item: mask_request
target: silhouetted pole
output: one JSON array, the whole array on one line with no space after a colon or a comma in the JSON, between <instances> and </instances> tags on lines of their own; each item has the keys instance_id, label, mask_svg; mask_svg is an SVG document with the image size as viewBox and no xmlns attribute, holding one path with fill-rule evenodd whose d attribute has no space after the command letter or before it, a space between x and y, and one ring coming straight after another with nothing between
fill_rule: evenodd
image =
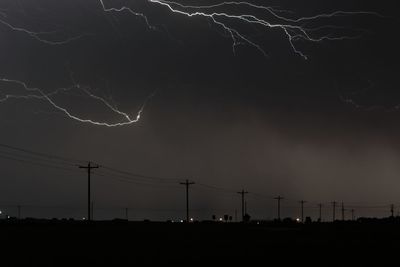
<instances>
[{"instance_id":1,"label":"silhouetted pole","mask_svg":"<svg viewBox=\"0 0 400 267\"><path fill-rule=\"evenodd\" d=\"M189 216L189 186L195 184L194 182L189 182L189 181L187 178L186 181L184 183L180 183L181 185L185 185L186 189L186 222L188 223L190 219Z\"/></svg>"},{"instance_id":2,"label":"silhouetted pole","mask_svg":"<svg viewBox=\"0 0 400 267\"><path fill-rule=\"evenodd\" d=\"M324 205L320 204L318 205L319 209L319 221L322 222L322 206Z\"/></svg>"},{"instance_id":3,"label":"silhouetted pole","mask_svg":"<svg viewBox=\"0 0 400 267\"><path fill-rule=\"evenodd\" d=\"M280 207L281 209L280 204L281 200L285 199L284 198L280 196L277 197L273 199L277 200L278 206L278 212L277 210L278 214L278 219L279 221L281 220Z\"/></svg>"},{"instance_id":4,"label":"silhouetted pole","mask_svg":"<svg viewBox=\"0 0 400 267\"><path fill-rule=\"evenodd\" d=\"M92 200L91 205L91 219L94 220L94 203Z\"/></svg>"},{"instance_id":5,"label":"silhouetted pole","mask_svg":"<svg viewBox=\"0 0 400 267\"><path fill-rule=\"evenodd\" d=\"M21 205L19 205L17 206L18 210L18 219L21 219Z\"/></svg>"},{"instance_id":6,"label":"silhouetted pole","mask_svg":"<svg viewBox=\"0 0 400 267\"><path fill-rule=\"evenodd\" d=\"M242 213L242 222L246 221L245 220L245 194L248 194L248 192L243 189L241 190L243 191L237 192L237 193L241 195Z\"/></svg>"},{"instance_id":7,"label":"silhouetted pole","mask_svg":"<svg viewBox=\"0 0 400 267\"><path fill-rule=\"evenodd\" d=\"M304 204L307 202L303 200L302 199L299 203L301 204L301 222L304 223Z\"/></svg>"},{"instance_id":8,"label":"silhouetted pole","mask_svg":"<svg viewBox=\"0 0 400 267\"><path fill-rule=\"evenodd\" d=\"M335 212L336 214L336 206L337 202L335 201L332 202L333 206L333 223L336 219L336 217L334 216L336 216Z\"/></svg>"},{"instance_id":9,"label":"silhouetted pole","mask_svg":"<svg viewBox=\"0 0 400 267\"><path fill-rule=\"evenodd\" d=\"M344 204L342 201L341 205L342 203L341 207L342 221L346 220L345 219L345 211Z\"/></svg>"},{"instance_id":10,"label":"silhouetted pole","mask_svg":"<svg viewBox=\"0 0 400 267\"><path fill-rule=\"evenodd\" d=\"M86 169L87 169L88 177L88 204L87 202L88 208L88 221L91 221L91 173L92 169L95 169L100 167L97 165L95 166L91 165L91 161L90 163L89 161L87 166L79 166L79 168Z\"/></svg>"},{"instance_id":11,"label":"silhouetted pole","mask_svg":"<svg viewBox=\"0 0 400 267\"><path fill-rule=\"evenodd\" d=\"M247 213L247 201L245 201L245 206L244 211L246 215Z\"/></svg>"},{"instance_id":12,"label":"silhouetted pole","mask_svg":"<svg viewBox=\"0 0 400 267\"><path fill-rule=\"evenodd\" d=\"M390 207L391 216L393 219L394 215L394 206L392 203Z\"/></svg>"}]
</instances>

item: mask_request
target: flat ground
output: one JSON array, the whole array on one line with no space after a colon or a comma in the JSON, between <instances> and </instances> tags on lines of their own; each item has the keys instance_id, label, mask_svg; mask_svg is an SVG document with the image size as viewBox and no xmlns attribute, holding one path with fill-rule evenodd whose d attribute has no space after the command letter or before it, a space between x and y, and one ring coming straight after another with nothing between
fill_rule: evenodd
<instances>
[{"instance_id":1,"label":"flat ground","mask_svg":"<svg viewBox=\"0 0 400 267\"><path fill-rule=\"evenodd\" d=\"M226 266L241 264L245 266L274 266L278 265L317 266L339 266L350 265L354 266L369 265L386 266L390 263L397 265L400 246L400 224L395 222L341 223L311 224L307 225L295 224L270 224L198 223L186 224L180 223L120 222L95 222L90 224L82 222L42 221L21 221L0 221L0 242L2 246L0 252L0 266L151 266L183 265L190 266Z\"/></svg>"}]
</instances>

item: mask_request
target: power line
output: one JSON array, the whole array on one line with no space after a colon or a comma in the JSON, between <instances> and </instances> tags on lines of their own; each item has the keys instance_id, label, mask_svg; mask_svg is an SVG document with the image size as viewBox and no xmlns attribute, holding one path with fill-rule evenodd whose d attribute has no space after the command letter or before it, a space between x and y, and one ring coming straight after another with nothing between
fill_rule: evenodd
<instances>
[{"instance_id":1,"label":"power line","mask_svg":"<svg viewBox=\"0 0 400 267\"><path fill-rule=\"evenodd\" d=\"M45 159L34 155L26 154L20 154L13 152L8 151L4 151L0 150L0 153L7 156L20 158L23 159L32 160L36 161L49 163L61 165L66 166L72 166L73 164L68 163L68 164L62 161L53 160L49 159Z\"/></svg>"},{"instance_id":2,"label":"power line","mask_svg":"<svg viewBox=\"0 0 400 267\"><path fill-rule=\"evenodd\" d=\"M65 168L64 165L69 166L76 166L76 162L85 162L81 160L68 158L56 155L49 154L30 150L12 146L4 144L0 144L0 148L1 147L28 154L29 155L22 154L18 154L7 151L0 151L0 153L6 154L6 156L0 154L1 158L17 161L23 163L27 163L39 166L60 169L65 170L72 171L72 169ZM110 167L105 166L103 168L116 173L122 174L125 176L118 175L126 180L134 178L134 180L138 180L142 178L142 180L155 180L159 182L168 182L170 183L175 182L180 180L178 179L172 179L164 178L153 176L142 175L129 172ZM54 166L54 164L63 165L61 166ZM104 174L104 176L109 176L109 174ZM54 159L58 159L62 162L60 162ZM113 176L117 176L116 174L112 174Z\"/></svg>"},{"instance_id":3,"label":"power line","mask_svg":"<svg viewBox=\"0 0 400 267\"><path fill-rule=\"evenodd\" d=\"M100 172L96 172L97 175L103 177L109 178L120 181L120 182L131 183L139 186L158 187L158 188L162 187L177 188L176 186L170 185L151 184L141 183L129 177L113 174L104 173ZM17 158L16 157L4 156L0 154L0 158L4 159L9 160L15 161L20 163L24 163L36 166L49 168L66 171L75 172L79 172L75 169L59 166L57 166L45 163L37 162L35 161Z\"/></svg>"},{"instance_id":4,"label":"power line","mask_svg":"<svg viewBox=\"0 0 400 267\"><path fill-rule=\"evenodd\" d=\"M96 175L103 177L112 179L121 182L133 184L139 186L149 187L156 188L178 188L178 186L171 184L159 184L143 183L142 181L138 181L133 179L122 176L121 176L114 174L109 174L102 172L96 172Z\"/></svg>"},{"instance_id":5,"label":"power line","mask_svg":"<svg viewBox=\"0 0 400 267\"><path fill-rule=\"evenodd\" d=\"M115 177L129 181L141 183L150 183L162 185L171 185L171 183L160 183L159 181L149 180L141 178L137 178L130 176L112 172L106 171L102 170L104 171L98 172L95 173L101 174L105 177Z\"/></svg>"},{"instance_id":6,"label":"power line","mask_svg":"<svg viewBox=\"0 0 400 267\"><path fill-rule=\"evenodd\" d=\"M69 167L75 166L79 163L85 162L83 160L65 157L57 155L35 151L0 143L0 158L26 164L60 170L77 172L77 170ZM178 188L173 184L181 179L139 174L103 165L103 172L96 172L97 175L117 180L122 182L131 183L140 186L144 186L158 188L163 187ZM354 209L386 209L390 204L382 205L360 205L357 203L347 203L346 207ZM197 183L200 187L230 194L235 194L236 191L203 183ZM263 194L252 192L249 193L254 197L260 197L270 199L274 199L274 197ZM333 206L333 219L335 220L335 214L336 202ZM280 199L278 205L278 218L280 218ZM344 217L344 208L342 205L342 220Z\"/></svg>"},{"instance_id":7,"label":"power line","mask_svg":"<svg viewBox=\"0 0 400 267\"><path fill-rule=\"evenodd\" d=\"M233 190L228 189L220 187L215 186L202 183L196 183L196 185L209 189L210 189L221 192L229 194L234 194L237 193Z\"/></svg>"},{"instance_id":8,"label":"power line","mask_svg":"<svg viewBox=\"0 0 400 267\"><path fill-rule=\"evenodd\" d=\"M175 183L179 181L181 179L173 178L167 178L163 177L153 176L146 175L133 173L128 171L120 170L115 168L102 165L102 168L111 171L130 176L134 177L139 178L147 179L156 180L160 182L164 182Z\"/></svg>"},{"instance_id":9,"label":"power line","mask_svg":"<svg viewBox=\"0 0 400 267\"><path fill-rule=\"evenodd\" d=\"M36 162L23 159L20 159L13 157L4 156L0 155L0 159L1 158L18 162L23 163L27 163L33 165L50 168L62 170L67 171L75 171L75 170L63 167L51 165L49 164Z\"/></svg>"},{"instance_id":10,"label":"power line","mask_svg":"<svg viewBox=\"0 0 400 267\"><path fill-rule=\"evenodd\" d=\"M26 149L5 144L0 143L0 147L22 152L39 156L51 159L57 159L71 163L72 161L73 163L80 162L85 162L85 161L77 159L68 158L66 157L62 157L57 155L40 152L38 152L31 150Z\"/></svg>"}]
</instances>

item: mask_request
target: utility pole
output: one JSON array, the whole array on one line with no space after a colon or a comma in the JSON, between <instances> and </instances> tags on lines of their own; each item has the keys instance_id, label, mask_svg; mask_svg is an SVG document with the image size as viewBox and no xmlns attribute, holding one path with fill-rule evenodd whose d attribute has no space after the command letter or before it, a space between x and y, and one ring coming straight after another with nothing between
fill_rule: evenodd
<instances>
[{"instance_id":1,"label":"utility pole","mask_svg":"<svg viewBox=\"0 0 400 267\"><path fill-rule=\"evenodd\" d=\"M87 166L81 166L80 164L79 168L86 169L87 169L88 179L88 204L87 202L88 208L88 221L91 221L92 217L91 219L91 173L92 169L96 169L100 167L101 166L95 165L96 166L91 165L91 162L88 162Z\"/></svg>"},{"instance_id":2,"label":"utility pole","mask_svg":"<svg viewBox=\"0 0 400 267\"><path fill-rule=\"evenodd\" d=\"M94 203L92 200L91 205L91 219L94 220Z\"/></svg>"},{"instance_id":3,"label":"utility pole","mask_svg":"<svg viewBox=\"0 0 400 267\"><path fill-rule=\"evenodd\" d=\"M179 184L184 185L185 185L186 189L186 221L188 224L190 219L189 216L189 186L195 184L194 182L189 182L189 181L187 178L186 181L182 183Z\"/></svg>"},{"instance_id":4,"label":"utility pole","mask_svg":"<svg viewBox=\"0 0 400 267\"><path fill-rule=\"evenodd\" d=\"M18 212L18 219L21 219L21 205L19 205L17 206Z\"/></svg>"},{"instance_id":5,"label":"utility pole","mask_svg":"<svg viewBox=\"0 0 400 267\"><path fill-rule=\"evenodd\" d=\"M303 200L302 199L299 203L301 204L301 222L304 223L304 204L307 202Z\"/></svg>"},{"instance_id":6,"label":"utility pole","mask_svg":"<svg viewBox=\"0 0 400 267\"><path fill-rule=\"evenodd\" d=\"M335 215L336 211L336 206L337 202L335 201L332 202L333 206L333 223L336 219L336 213Z\"/></svg>"},{"instance_id":7,"label":"utility pole","mask_svg":"<svg viewBox=\"0 0 400 267\"><path fill-rule=\"evenodd\" d=\"M322 222L322 206L324 205L320 204L318 205L319 209L319 222Z\"/></svg>"},{"instance_id":8,"label":"utility pole","mask_svg":"<svg viewBox=\"0 0 400 267\"><path fill-rule=\"evenodd\" d=\"M241 195L242 212L242 222L246 221L245 220L245 194L248 194L248 192L243 189L241 190L243 191L237 192L237 193Z\"/></svg>"},{"instance_id":9,"label":"utility pole","mask_svg":"<svg viewBox=\"0 0 400 267\"><path fill-rule=\"evenodd\" d=\"M393 219L394 215L394 206L392 203L390 207L391 216Z\"/></svg>"},{"instance_id":10,"label":"utility pole","mask_svg":"<svg viewBox=\"0 0 400 267\"><path fill-rule=\"evenodd\" d=\"M278 206L278 219L280 222L281 218L280 209L280 204L281 200L285 199L284 198L280 196L277 197L273 199L277 200Z\"/></svg>"},{"instance_id":11,"label":"utility pole","mask_svg":"<svg viewBox=\"0 0 400 267\"><path fill-rule=\"evenodd\" d=\"M346 220L345 219L345 213L344 204L342 201L341 205L342 203L341 207L342 221Z\"/></svg>"}]
</instances>

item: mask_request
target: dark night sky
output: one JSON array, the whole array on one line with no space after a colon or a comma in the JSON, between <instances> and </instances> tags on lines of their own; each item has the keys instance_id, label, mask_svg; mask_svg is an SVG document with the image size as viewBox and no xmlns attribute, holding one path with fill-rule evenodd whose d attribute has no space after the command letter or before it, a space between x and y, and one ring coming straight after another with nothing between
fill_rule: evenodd
<instances>
[{"instance_id":1,"label":"dark night sky","mask_svg":"<svg viewBox=\"0 0 400 267\"><path fill-rule=\"evenodd\" d=\"M241 45L233 55L231 40L223 35L220 29L203 18L188 18L172 14L164 8L142 1L105 1L112 7L127 5L146 14L156 31L148 29L142 19L125 13L104 13L98 1L0 0L0 9L8 14L5 19L12 24L38 31L58 30L54 38L64 38L84 33L88 35L66 45L46 45L24 34L0 25L0 77L19 80L48 91L59 87L71 86L71 72L78 83L91 86L96 94L113 99L124 112L135 114L146 99L156 90L155 95L148 103L139 122L130 126L109 128L79 123L54 112L50 105L36 100L13 100L0 104L1 143L68 157L90 160L137 173L166 177L189 178L195 181L237 191L244 187L249 191L272 196L280 194L287 197L285 215L298 216L296 200L305 199L313 205L318 202L342 201L356 205L372 205L399 203L400 173L399 112L393 109L400 101L398 86L400 43L398 36L399 19L395 1L315 1L274 0L268 3L306 16L338 10L364 10L378 12L387 17L361 16L339 18L341 25L369 30L360 39L317 43L298 42L298 47L310 57L307 61L294 54L281 30L243 29L269 53L267 58L252 47ZM25 209L26 216L85 216L86 177L84 172L64 172L1 159L0 205L32 205ZM144 187L94 176L93 197L99 219L124 215L118 207L133 207L132 219L152 219L181 218L184 205L184 187ZM210 214L232 213L240 204L238 195L193 187L192 203L195 217L210 218ZM115 121L108 111L88 99L70 96L57 99L72 112L98 120ZM275 213L273 199L249 197L249 213L258 218L271 218ZM19 92L20 88L0 82L0 95ZM386 210L360 210L359 214L382 216ZM360 108L344 102L341 97L349 97L358 103ZM50 206L64 206L62 210Z\"/></svg>"}]
</instances>

